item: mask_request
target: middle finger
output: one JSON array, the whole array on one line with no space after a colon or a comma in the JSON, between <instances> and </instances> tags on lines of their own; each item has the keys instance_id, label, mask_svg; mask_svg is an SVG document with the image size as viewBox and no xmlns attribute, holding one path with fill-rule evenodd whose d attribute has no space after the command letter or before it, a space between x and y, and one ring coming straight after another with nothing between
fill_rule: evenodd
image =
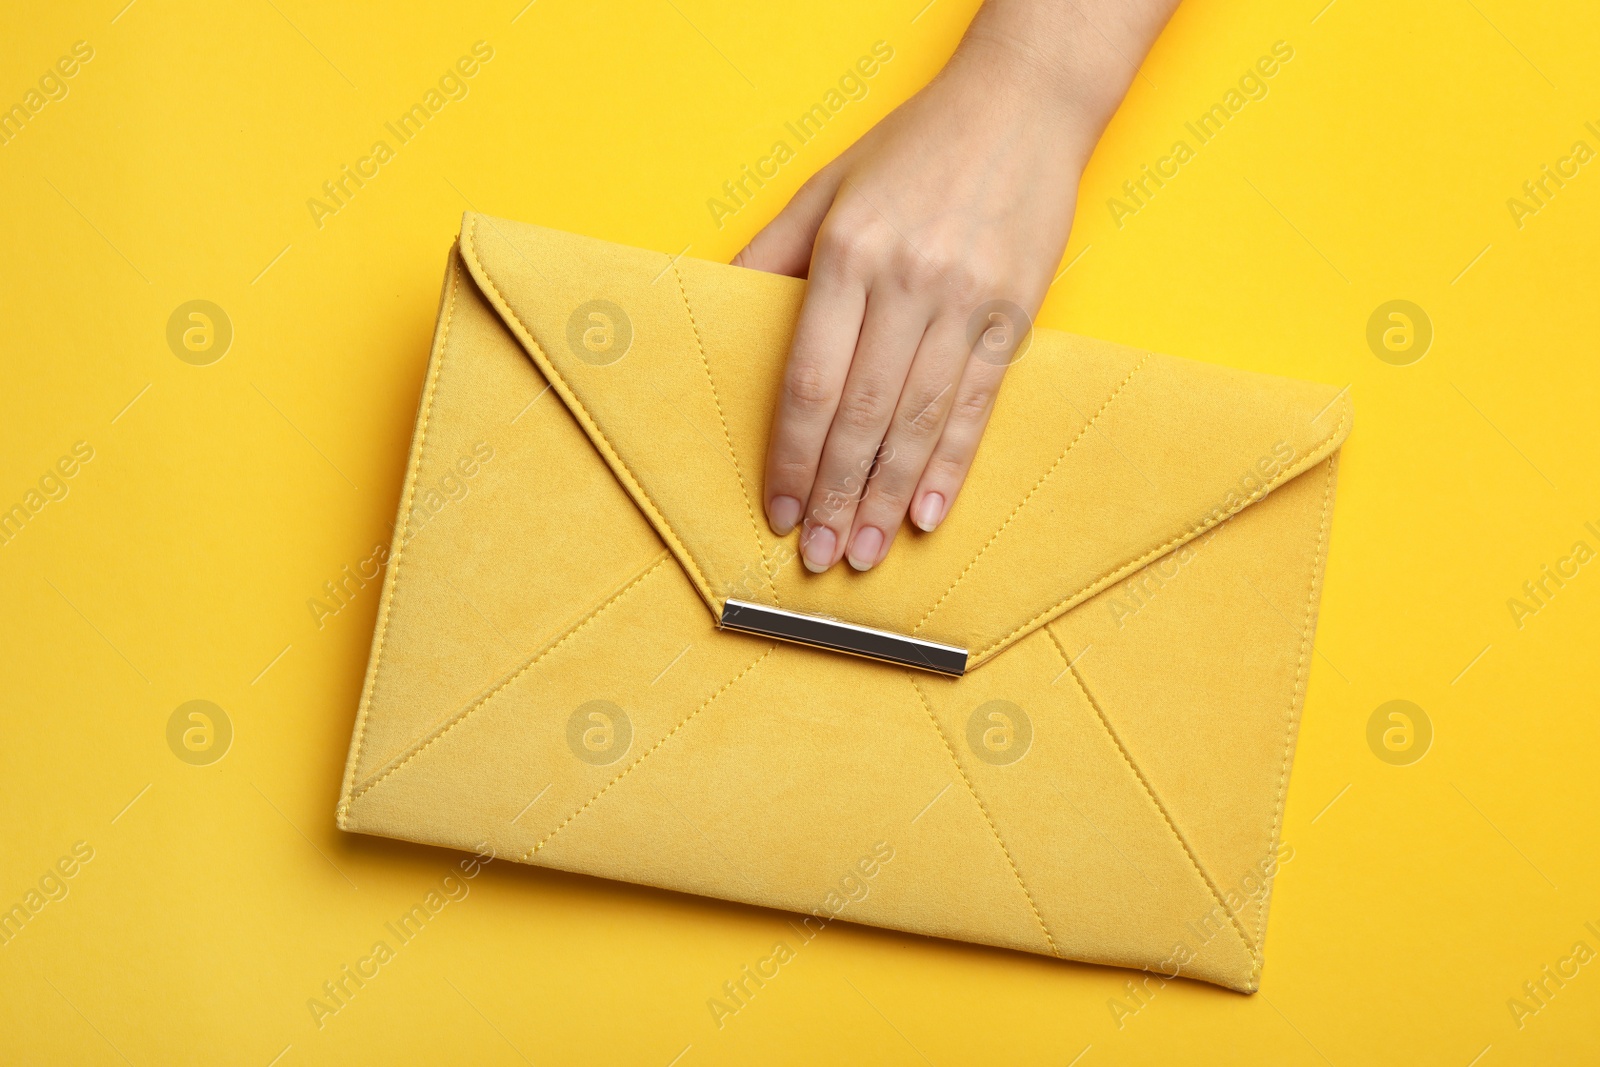
<instances>
[{"instance_id":1,"label":"middle finger","mask_svg":"<svg viewBox=\"0 0 1600 1067\"><path fill-rule=\"evenodd\" d=\"M903 294L876 290L869 294L862 328L841 398L828 432L805 515L801 539L803 562L813 572L825 571L841 559L859 500L902 393L908 370L929 321L926 310Z\"/></svg>"}]
</instances>

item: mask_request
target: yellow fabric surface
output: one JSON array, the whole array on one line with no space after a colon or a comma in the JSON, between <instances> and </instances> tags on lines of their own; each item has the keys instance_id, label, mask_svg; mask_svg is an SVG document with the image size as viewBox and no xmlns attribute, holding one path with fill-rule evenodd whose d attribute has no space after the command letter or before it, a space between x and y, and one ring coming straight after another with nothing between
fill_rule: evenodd
<instances>
[{"instance_id":1,"label":"yellow fabric surface","mask_svg":"<svg viewBox=\"0 0 1600 1067\"><path fill-rule=\"evenodd\" d=\"M1571 175L1574 141L1600 150L1600 5L1589 3L1182 3L1089 161L1067 250L1038 320L1047 326L1223 366L1348 386L1359 422L1340 451L1336 509L1280 843L1259 993L1020 952L759 908L337 829L335 818L435 324L448 241L467 209L725 264L829 161L938 73L979 0L581 3L214 4L119 1L15 6L0 39L4 107L39 91L32 118L0 147L7 252L0 262L0 512L28 511L0 534L0 913L29 912L0 929L0 1064L346 1067L356 1064L882 1067L1131 1067L1212 1062L1245 1067L1563 1067L1600 1061L1600 955L1573 974L1576 943L1600 950L1600 714L1600 444L1599 155ZM1173 692L1226 627L1232 638L1216 704L1260 666L1261 641L1298 623L1306 589L1248 571L1278 613L1165 616L1220 589L1245 610L1263 598L1228 572L1256 559L1242 538L1303 476L1156 568L1145 592L1128 576L1050 627L1101 706L1199 852L1242 804L1203 792L1224 743L1204 705ZM591 582L594 604L632 580L643 513L619 508L605 540L526 506L545 553L584 552L595 575L525 566L515 590L449 573L487 619L408 577L433 538L471 538L452 513L526 485L614 478L579 426L541 425L552 392L430 456L417 496L443 508L412 538L391 618L438 609L480 636L446 655L391 628L390 645L471 697L533 652L572 582ZM919 805L868 824L894 855L855 852L844 920L906 881L950 877L920 855L930 824L981 818L952 768ZM614 789L639 783L713 876L744 885L735 842L672 811L647 767ZM895 54L805 145L787 130L881 39ZM638 649L657 691L712 677L708 641ZM387 131L465 57L478 71L408 142ZM797 153L729 216L706 207L782 139ZM736 342L752 324L686 277L708 347ZM1013 508L1063 442L1028 439L1030 471L997 470ZM339 204L324 191L382 140L397 152ZM569 439L586 452L549 469L500 474L528 448ZM886 744L869 717L819 731L835 754ZM720 818L755 820L786 779L749 780ZM210 302L215 343L198 352L168 330ZM1086 419L1122 378L1109 374L1069 394ZM856 762L858 795L892 772L893 756ZM210 703L211 739L185 736L193 701ZM1411 338L1384 339L1396 300L1410 302ZM65 59L67 96L52 100L39 81ZM1233 112L1221 134L1188 130L1219 105ZM390 931L420 907L435 913L418 937ZM1156 757L1146 734L1169 728L1188 741ZM962 682L987 684L1025 640ZM1263 60L1277 69L1248 95L1239 82ZM609 794L566 829L609 817ZM742 385L717 379L729 420ZM1065 407L1009 388L1006 404ZM553 779L531 780L511 820ZM1407 701L1409 737L1388 715ZM1171 176L1177 141L1195 151ZM371 977L376 942L394 951Z\"/></svg>"},{"instance_id":2,"label":"yellow fabric surface","mask_svg":"<svg viewBox=\"0 0 1600 1067\"><path fill-rule=\"evenodd\" d=\"M1351 426L1346 390L1175 359L1040 328L1009 376L964 494L938 533L907 535L873 572L809 575L760 517L759 478L771 413L804 283L469 213L451 256L337 818L344 829L467 849L582 873L1070 959L1137 967L1253 992L1260 981L1268 901L1328 542L1338 450ZM729 595L969 648L969 674L954 680L719 630L715 621ZM869 862L874 891L843 910L840 886ZM581 331L597 321L606 329L598 356ZM1163 611L1138 619L1138 607L1159 595Z\"/></svg>"}]
</instances>

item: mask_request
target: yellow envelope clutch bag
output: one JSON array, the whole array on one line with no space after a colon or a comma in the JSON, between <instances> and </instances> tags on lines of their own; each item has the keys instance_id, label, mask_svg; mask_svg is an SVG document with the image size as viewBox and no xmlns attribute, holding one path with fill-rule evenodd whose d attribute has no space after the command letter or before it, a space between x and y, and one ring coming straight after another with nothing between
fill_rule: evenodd
<instances>
[{"instance_id":1,"label":"yellow envelope clutch bag","mask_svg":"<svg viewBox=\"0 0 1600 1067\"><path fill-rule=\"evenodd\" d=\"M908 531L877 569L811 575L764 521L759 497L767 434L805 284L794 280L469 214L449 265L337 817L341 828L464 849L483 846L522 862L805 913L811 926L834 918L1061 957L1180 974L1245 991L1256 989L1284 797L1309 666L1340 446L1352 420L1348 397L1332 387L1229 370L1041 329L1009 374L962 497L934 535Z\"/></svg>"}]
</instances>

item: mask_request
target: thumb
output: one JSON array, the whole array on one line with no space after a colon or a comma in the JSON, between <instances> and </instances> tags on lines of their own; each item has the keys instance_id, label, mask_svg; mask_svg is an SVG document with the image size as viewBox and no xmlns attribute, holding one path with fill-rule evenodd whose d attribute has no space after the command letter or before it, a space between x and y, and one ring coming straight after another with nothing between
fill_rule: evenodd
<instances>
[{"instance_id":1,"label":"thumb","mask_svg":"<svg viewBox=\"0 0 1600 1067\"><path fill-rule=\"evenodd\" d=\"M843 172L830 165L814 175L804 183L784 209L732 259L732 265L801 278L806 278L816 235L832 204L843 177Z\"/></svg>"}]
</instances>

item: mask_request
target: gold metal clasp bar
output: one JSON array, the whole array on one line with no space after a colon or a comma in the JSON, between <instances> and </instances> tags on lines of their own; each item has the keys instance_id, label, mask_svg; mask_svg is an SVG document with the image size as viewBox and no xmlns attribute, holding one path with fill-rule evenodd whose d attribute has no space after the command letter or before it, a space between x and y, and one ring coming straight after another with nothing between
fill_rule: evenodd
<instances>
[{"instance_id":1,"label":"gold metal clasp bar","mask_svg":"<svg viewBox=\"0 0 1600 1067\"><path fill-rule=\"evenodd\" d=\"M905 635L729 598L724 605L719 626L723 628L929 671L950 676L961 676L966 672L968 650Z\"/></svg>"}]
</instances>

